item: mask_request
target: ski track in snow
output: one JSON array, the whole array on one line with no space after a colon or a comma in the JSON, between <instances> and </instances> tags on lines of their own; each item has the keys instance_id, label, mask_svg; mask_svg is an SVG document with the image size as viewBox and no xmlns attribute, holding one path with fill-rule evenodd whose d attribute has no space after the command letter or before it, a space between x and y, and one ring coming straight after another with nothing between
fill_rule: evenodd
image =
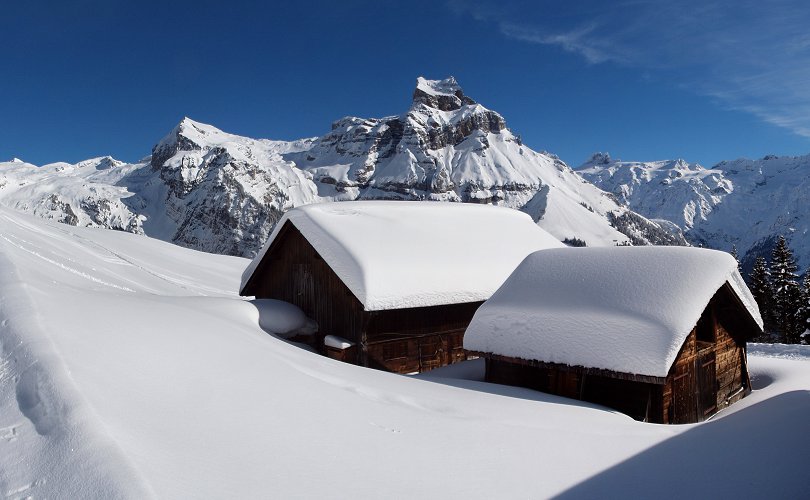
<instances>
[{"instance_id":1,"label":"ski track in snow","mask_svg":"<svg viewBox=\"0 0 810 500\"><path fill-rule=\"evenodd\" d=\"M117 285L113 283L107 282L89 274L49 258L34 250L29 249L19 243L13 241L4 235L0 235L0 237L12 245L42 260L69 272L84 278L95 283L128 292L136 292L132 289L124 286ZM12 235L12 238L17 238Z\"/></svg>"},{"instance_id":2,"label":"ski track in snow","mask_svg":"<svg viewBox=\"0 0 810 500\"><path fill-rule=\"evenodd\" d=\"M207 286L194 282L192 287L192 282L169 276L149 269L132 259L112 250L104 245L72 232L67 228L61 228L56 225L52 225L48 227L55 232L59 232L65 241L75 244L77 240L81 243L80 247L85 251L92 249L100 250L101 254L94 255L105 262L125 266L131 266L147 274L187 291L192 295L205 296L213 294L227 296L235 296L236 292ZM27 248L10 240L6 236L0 235L4 239L16 247L69 272L76 274L96 283L128 292L134 292L139 291L123 285L118 285L100 279L90 274L45 256L38 252ZM25 230L50 238L54 236L35 226L11 218L6 215L0 215L8 222L12 223ZM144 291L151 293L159 294L159 290L149 288L142 282L119 275L118 278L134 285ZM16 239L35 248L34 243L12 235ZM61 254L60 257L70 262L76 262Z\"/></svg>"}]
</instances>

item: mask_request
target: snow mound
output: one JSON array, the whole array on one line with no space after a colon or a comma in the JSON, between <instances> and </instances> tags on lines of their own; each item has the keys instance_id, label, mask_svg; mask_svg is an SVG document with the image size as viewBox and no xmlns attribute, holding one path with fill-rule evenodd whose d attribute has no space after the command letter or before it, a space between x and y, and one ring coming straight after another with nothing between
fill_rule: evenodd
<instances>
[{"instance_id":1,"label":"snow mound","mask_svg":"<svg viewBox=\"0 0 810 500\"><path fill-rule=\"evenodd\" d=\"M313 320L307 317L301 309L294 305L283 301L268 299L257 299L250 302L257 308L259 315L258 323L261 328L266 331L286 338L290 338L299 335L310 335L317 331L317 323Z\"/></svg>"},{"instance_id":2,"label":"snow mound","mask_svg":"<svg viewBox=\"0 0 810 500\"><path fill-rule=\"evenodd\" d=\"M798 345L755 343L748 343L748 356L754 356L772 358L778 358L804 360L810 360L810 345Z\"/></svg>"},{"instance_id":3,"label":"snow mound","mask_svg":"<svg viewBox=\"0 0 810 500\"><path fill-rule=\"evenodd\" d=\"M334 335L326 335L324 338L324 345L334 348L339 349L347 349L355 345L354 342L348 341L347 339Z\"/></svg>"},{"instance_id":4,"label":"snow mound","mask_svg":"<svg viewBox=\"0 0 810 500\"><path fill-rule=\"evenodd\" d=\"M712 297L726 282L730 284L761 328L762 322L757 307L737 270L736 261L727 253L712 250L678 247L609 247L553 249L536 252L527 257L503 285L476 313L464 337L464 347L470 350L541 361L660 377L666 376L683 343Z\"/></svg>"},{"instance_id":5,"label":"snow mound","mask_svg":"<svg viewBox=\"0 0 810 500\"><path fill-rule=\"evenodd\" d=\"M485 205L427 202L383 201L367 201L310 205L291 210L281 220L261 251L242 275L241 293L251 293L247 286L257 266L286 222L292 223L312 245L364 306L366 311L429 306L486 300L504 281L525 256L539 249L562 247L560 242L534 224L530 217L519 211Z\"/></svg>"}]
</instances>

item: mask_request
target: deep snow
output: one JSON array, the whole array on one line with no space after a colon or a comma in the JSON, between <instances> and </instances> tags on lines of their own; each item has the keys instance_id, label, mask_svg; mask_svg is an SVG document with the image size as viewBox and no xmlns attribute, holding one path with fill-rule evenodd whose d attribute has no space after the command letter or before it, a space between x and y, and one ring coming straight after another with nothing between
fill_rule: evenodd
<instances>
[{"instance_id":1,"label":"deep snow","mask_svg":"<svg viewBox=\"0 0 810 500\"><path fill-rule=\"evenodd\" d=\"M364 369L317 356L260 329L258 308L235 295L246 260L194 252L137 235L63 225L0 208L0 492L12 498L293 498L297 497L368 498L450 497L454 498L629 497L807 498L810 492L806 475L810 437L805 428L810 405L810 361L751 357L754 393L707 423L678 426L648 425L609 410L524 389L480 383L480 361L417 378Z\"/></svg>"},{"instance_id":2,"label":"deep snow","mask_svg":"<svg viewBox=\"0 0 810 500\"><path fill-rule=\"evenodd\" d=\"M527 214L514 210L487 205L432 202L383 201L353 201L309 205L289 210L279 222L260 252L248 266L242 276L240 291L244 289L287 220L296 227L368 311L419 307L480 301L488 299L528 254L540 249L564 247L562 243L536 225Z\"/></svg>"},{"instance_id":3,"label":"deep snow","mask_svg":"<svg viewBox=\"0 0 810 500\"><path fill-rule=\"evenodd\" d=\"M487 302L478 309L464 336L464 348L471 350L540 361L659 377L666 377L686 338L694 327L710 300L725 283L729 283L761 329L762 323L758 307L738 271L736 260L727 253L702 248L645 246L641 247L571 248L542 250L529 255Z\"/></svg>"}]
</instances>

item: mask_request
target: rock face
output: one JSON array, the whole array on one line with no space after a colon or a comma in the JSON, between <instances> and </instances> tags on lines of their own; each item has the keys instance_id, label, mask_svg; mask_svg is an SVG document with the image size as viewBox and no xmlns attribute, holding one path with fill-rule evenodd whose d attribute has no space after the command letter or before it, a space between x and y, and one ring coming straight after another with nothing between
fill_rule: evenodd
<instances>
[{"instance_id":1,"label":"rock face","mask_svg":"<svg viewBox=\"0 0 810 500\"><path fill-rule=\"evenodd\" d=\"M525 211L557 238L593 246L630 243L686 244L677 228L633 214L613 196L590 184L554 155L532 151L507 129L504 118L467 97L453 77L442 80L418 79L411 106L404 114L378 119L347 117L333 123L330 131L321 137L290 142L252 139L231 134L186 118L152 148L151 156L136 164L125 164L108 157L75 164L57 164L41 167L20 163L0 163L0 202L70 224L109 227L148 235L204 251L251 257L259 249L282 214L293 207L316 202L364 199L425 200L497 204Z\"/></svg>"},{"instance_id":2,"label":"rock face","mask_svg":"<svg viewBox=\"0 0 810 500\"><path fill-rule=\"evenodd\" d=\"M252 255L269 235L270 230L287 209L300 205L320 201L310 175L281 157L282 153L295 150L299 143L260 141L227 134L211 126L185 119L154 147L150 162L151 170L165 188L166 215L175 232L168 239L184 246L211 252L235 255Z\"/></svg>"},{"instance_id":3,"label":"rock face","mask_svg":"<svg viewBox=\"0 0 810 500\"><path fill-rule=\"evenodd\" d=\"M807 237L809 225L807 208L810 204L810 156L790 157L767 156L758 160L741 159L722 162L709 169L682 161L624 162L598 154L578 169L580 174L603 189L612 193L634 210L652 219L667 219L678 225L692 243L728 251L736 245L746 274L750 270L756 257L762 255L768 258L778 236L785 235L804 270L810 266L810 242Z\"/></svg>"}]
</instances>

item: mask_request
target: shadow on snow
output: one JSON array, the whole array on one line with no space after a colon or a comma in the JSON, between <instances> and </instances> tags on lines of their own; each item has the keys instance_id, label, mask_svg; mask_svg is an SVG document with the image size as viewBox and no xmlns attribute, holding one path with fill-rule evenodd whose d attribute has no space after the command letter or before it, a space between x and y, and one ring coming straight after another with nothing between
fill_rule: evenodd
<instances>
[{"instance_id":1,"label":"shadow on snow","mask_svg":"<svg viewBox=\"0 0 810 500\"><path fill-rule=\"evenodd\" d=\"M779 395L718 419L696 426L594 476L559 495L559 499L607 498L810 498L810 480L807 473L810 466L810 433L806 430L810 411L810 391L794 391Z\"/></svg>"}]
</instances>

